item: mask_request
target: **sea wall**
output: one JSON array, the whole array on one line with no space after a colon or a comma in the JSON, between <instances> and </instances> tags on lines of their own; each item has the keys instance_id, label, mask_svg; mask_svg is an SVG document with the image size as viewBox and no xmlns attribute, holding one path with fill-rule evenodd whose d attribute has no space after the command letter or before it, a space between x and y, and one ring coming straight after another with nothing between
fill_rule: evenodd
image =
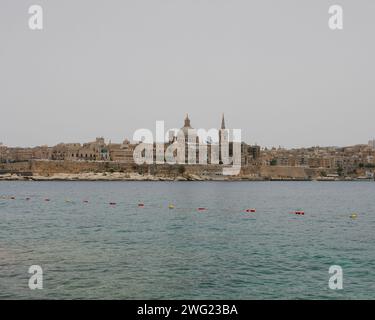
<instances>
[{"instance_id":1,"label":"sea wall","mask_svg":"<svg viewBox=\"0 0 375 320\"><path fill-rule=\"evenodd\" d=\"M0 174L32 175L49 177L58 174L77 174L115 172L127 173L131 174L135 173L140 175L149 176L171 177L195 175L207 179L218 179L223 178L223 166L219 165L174 165L164 164L138 165L120 162L82 161L60 161L32 160L27 162L9 163L0 164ZM320 176L321 170L301 167L271 166L243 166L239 175L225 178L235 180L242 179L246 180L251 179L264 179L268 180L277 179L312 179Z\"/></svg>"},{"instance_id":2,"label":"sea wall","mask_svg":"<svg viewBox=\"0 0 375 320\"><path fill-rule=\"evenodd\" d=\"M16 173L31 172L31 162L27 161L28 162L24 162L6 163L0 163L0 174L11 173Z\"/></svg>"}]
</instances>

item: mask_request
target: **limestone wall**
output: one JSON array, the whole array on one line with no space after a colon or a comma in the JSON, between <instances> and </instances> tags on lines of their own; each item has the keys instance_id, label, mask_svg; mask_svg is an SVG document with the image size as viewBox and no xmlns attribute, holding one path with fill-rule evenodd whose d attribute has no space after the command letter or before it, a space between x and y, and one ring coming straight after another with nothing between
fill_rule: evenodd
<instances>
[{"instance_id":1,"label":"limestone wall","mask_svg":"<svg viewBox=\"0 0 375 320\"><path fill-rule=\"evenodd\" d=\"M24 161L26 162L5 163L0 163L0 173L5 173L9 172L14 173L23 172L27 172L31 171L31 164L29 161Z\"/></svg>"},{"instance_id":2,"label":"limestone wall","mask_svg":"<svg viewBox=\"0 0 375 320\"><path fill-rule=\"evenodd\" d=\"M19 174L27 172L31 172L35 175L44 176L49 176L61 173L74 174L94 172L94 173L111 172L138 173L142 175L151 175L169 177L174 177L188 174L214 178L221 176L223 167L219 165L167 165L169 164L138 165L121 162L77 161L66 161L32 160L28 162L24 162L4 164L0 164L0 173L15 173ZM255 179L305 179L314 178L320 175L320 170L300 167L270 166L242 166L240 176L232 178Z\"/></svg>"},{"instance_id":3,"label":"limestone wall","mask_svg":"<svg viewBox=\"0 0 375 320\"><path fill-rule=\"evenodd\" d=\"M127 164L112 162L106 162L84 161L68 161L31 161L31 170L34 174L43 175L51 175L57 173L68 173L75 174L89 172L99 172L122 171L131 171L131 165Z\"/></svg>"}]
</instances>

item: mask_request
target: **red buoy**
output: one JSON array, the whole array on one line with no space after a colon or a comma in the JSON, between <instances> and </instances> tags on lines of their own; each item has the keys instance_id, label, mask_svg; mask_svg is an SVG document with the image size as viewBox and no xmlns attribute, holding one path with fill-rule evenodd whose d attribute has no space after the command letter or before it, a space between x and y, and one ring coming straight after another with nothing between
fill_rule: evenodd
<instances>
[{"instance_id":1,"label":"red buoy","mask_svg":"<svg viewBox=\"0 0 375 320\"><path fill-rule=\"evenodd\" d=\"M197 210L199 211L203 211L207 209L203 207L199 207Z\"/></svg>"},{"instance_id":2,"label":"red buoy","mask_svg":"<svg viewBox=\"0 0 375 320\"><path fill-rule=\"evenodd\" d=\"M304 215L305 214L304 211L299 210L294 212L294 213L298 215Z\"/></svg>"},{"instance_id":3,"label":"red buoy","mask_svg":"<svg viewBox=\"0 0 375 320\"><path fill-rule=\"evenodd\" d=\"M143 203L139 203L138 206L139 207L144 207L144 204Z\"/></svg>"},{"instance_id":4,"label":"red buoy","mask_svg":"<svg viewBox=\"0 0 375 320\"><path fill-rule=\"evenodd\" d=\"M254 213L256 212L256 209L255 208L251 208L249 209L245 209L245 212L251 213L249 212Z\"/></svg>"}]
</instances>

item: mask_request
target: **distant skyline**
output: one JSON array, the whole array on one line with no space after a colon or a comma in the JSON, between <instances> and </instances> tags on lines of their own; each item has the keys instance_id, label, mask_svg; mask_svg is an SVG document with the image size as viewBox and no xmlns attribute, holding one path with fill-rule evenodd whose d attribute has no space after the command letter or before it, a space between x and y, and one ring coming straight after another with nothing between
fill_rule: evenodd
<instances>
[{"instance_id":1,"label":"distant skyline","mask_svg":"<svg viewBox=\"0 0 375 320\"><path fill-rule=\"evenodd\" d=\"M374 121L375 117L375 45L372 40L375 27L375 4L374 0L342 1L336 2L344 7L344 30L333 31L328 28L328 7L333 4L324 0L304 1L299 0L271 1L258 0L176 1L169 0L79 1L37 1L44 8L44 31L31 31L28 27L28 8L35 2L28 0L1 0L0 5L0 142L10 146L54 145L61 142L88 142L100 135L113 142L120 142L127 138L131 140L134 132L141 127L155 130L155 120L164 120L167 128L182 127L185 114L189 113L193 128L219 128L224 111L227 128L241 128L244 141L264 147L281 146L291 148L315 146L343 146L366 143L375 137Z\"/></svg>"}]
</instances>

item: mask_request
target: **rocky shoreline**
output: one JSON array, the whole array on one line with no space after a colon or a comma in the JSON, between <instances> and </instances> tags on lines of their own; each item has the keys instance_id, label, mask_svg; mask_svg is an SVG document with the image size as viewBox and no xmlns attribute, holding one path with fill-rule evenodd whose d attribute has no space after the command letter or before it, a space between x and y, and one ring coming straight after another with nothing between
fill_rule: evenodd
<instances>
[{"instance_id":1,"label":"rocky shoreline","mask_svg":"<svg viewBox=\"0 0 375 320\"><path fill-rule=\"evenodd\" d=\"M198 181L213 180L206 177L202 178L202 177L195 175L182 175L174 177L159 176L151 175L143 175L136 173L117 173L106 172L104 173L81 173L77 174L63 173L59 173L46 176L34 174L35 175L25 176L14 174L10 174L0 175L0 181L59 181Z\"/></svg>"},{"instance_id":2,"label":"rocky shoreline","mask_svg":"<svg viewBox=\"0 0 375 320\"><path fill-rule=\"evenodd\" d=\"M101 173L90 172L86 173L80 173L76 174L66 173L57 173L50 175L40 175L36 174L30 175L26 175L11 174L11 173L0 175L0 181L364 181L374 181L370 179L358 179L350 177L330 178L325 177L311 178L298 178L286 177L282 178L278 177L257 177L253 175L223 176L211 176L213 175L204 176L192 174L183 174L175 176L169 176L153 175L134 173L106 172Z\"/></svg>"},{"instance_id":3,"label":"rocky shoreline","mask_svg":"<svg viewBox=\"0 0 375 320\"><path fill-rule=\"evenodd\" d=\"M0 181L238 181L243 180L262 181L265 179L252 177L236 176L201 176L193 174L184 174L176 176L143 175L136 173L119 173L117 172L113 173L107 172L109 173L86 173L74 174L60 173L47 176L39 175L24 176L15 174L10 174L0 175Z\"/></svg>"}]
</instances>

